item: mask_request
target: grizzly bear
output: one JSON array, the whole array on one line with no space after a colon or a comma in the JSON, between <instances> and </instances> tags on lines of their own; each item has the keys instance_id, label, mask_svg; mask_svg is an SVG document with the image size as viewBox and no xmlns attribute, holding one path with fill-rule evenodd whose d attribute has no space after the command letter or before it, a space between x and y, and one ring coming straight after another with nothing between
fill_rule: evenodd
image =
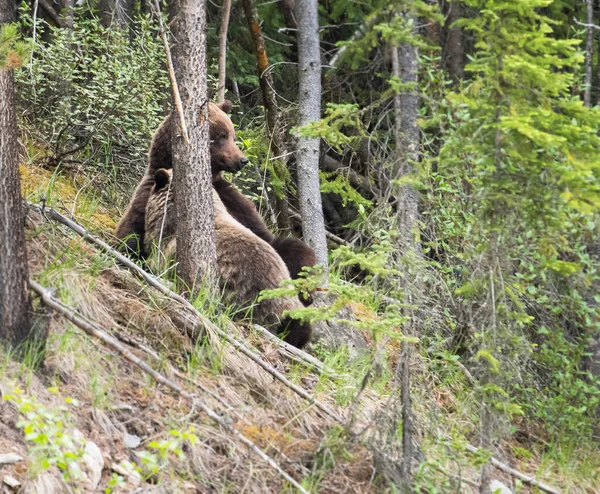
<instances>
[{"instance_id":1,"label":"grizzly bear","mask_svg":"<svg viewBox=\"0 0 600 494\"><path fill-rule=\"evenodd\" d=\"M159 168L172 169L171 136L171 116L168 115L154 135L149 155L147 167L143 177L135 191L126 212L119 222L116 228L116 237L125 241L126 248L132 255L143 255L145 216L147 200L154 183L154 175ZM226 101L219 105L210 102L208 110L209 118L210 147L212 176L217 176L221 171L238 172L248 161L235 142L235 130L231 121L226 112L231 110L231 102Z\"/></svg>"},{"instance_id":2,"label":"grizzly bear","mask_svg":"<svg viewBox=\"0 0 600 494\"><path fill-rule=\"evenodd\" d=\"M271 245L284 261L290 273L292 279L296 279L301 272L303 267L313 267L316 263L316 256L313 250L301 240L294 237L276 237L270 231L251 200L247 198L219 174L213 180L213 185L229 213L240 223L249 229L259 237Z\"/></svg>"},{"instance_id":3,"label":"grizzly bear","mask_svg":"<svg viewBox=\"0 0 600 494\"><path fill-rule=\"evenodd\" d=\"M221 171L237 173L248 161L235 142L235 129L227 113L231 111L232 103L227 100L220 104L209 103L209 114L211 169L214 186L228 211L234 218L272 246L286 263L292 279L296 279L304 266L311 267L317 263L314 251L302 241L293 237L275 237L270 231L258 212L253 202L242 194L231 184L222 177ZM126 247L130 253L144 258L148 253L143 251L144 241L144 218L147 199L154 182L154 174L159 168L172 169L171 136L171 118L169 115L154 134L149 154L148 163L145 174L137 188L125 214L118 224L116 230L117 238L126 240Z\"/></svg>"},{"instance_id":4,"label":"grizzly bear","mask_svg":"<svg viewBox=\"0 0 600 494\"><path fill-rule=\"evenodd\" d=\"M237 221L228 211L214 188L213 199L217 260L221 283L227 300L239 307L245 307L254 302L262 290L277 288L284 280L290 280L290 274L284 262L271 246ZM170 190L172 170L158 169L155 174L154 185L150 192L146 207L144 250L149 253L149 264L157 272L174 259L176 252L176 218L173 194ZM253 320L279 335L283 335L284 341L301 348L309 341L312 329L310 325L284 316L282 312L303 307L297 297L284 296L275 299L259 301L253 308Z\"/></svg>"}]
</instances>

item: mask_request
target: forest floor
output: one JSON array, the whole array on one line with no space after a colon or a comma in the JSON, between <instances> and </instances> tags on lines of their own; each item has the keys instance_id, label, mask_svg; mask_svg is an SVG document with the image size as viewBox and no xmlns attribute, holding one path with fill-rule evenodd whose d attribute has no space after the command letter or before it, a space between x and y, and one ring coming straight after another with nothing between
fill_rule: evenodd
<instances>
[{"instance_id":1,"label":"forest floor","mask_svg":"<svg viewBox=\"0 0 600 494\"><path fill-rule=\"evenodd\" d=\"M310 492L337 493L395 492L375 465L394 463L380 441L395 442L378 436L379 412L389 407L394 390L390 379L370 383L355 400L369 359L349 358L348 353L323 350L318 344L309 350L332 369L328 376L293 360L277 345L244 326L231 327L228 312L215 302L194 301L219 328L232 332L267 365L310 394L318 403L306 400L209 329L201 333L187 328L176 303L152 288L74 232L39 213L29 211L26 229L30 276L46 288L55 290L54 296L120 341L129 351L216 412L227 426L219 425L193 402L156 381L116 350L91 337L55 313L36 307L38 314L49 320L44 366L36 370L29 352L21 363L0 352L0 478L1 492L296 492L295 488L229 430L231 426L273 458L282 469ZM464 376L445 383L419 357L415 359L414 406L421 453L426 460L416 469L417 484L421 492L477 492L482 457L465 452L465 439L476 442L477 418L470 414L468 384ZM582 448L558 448L546 441L542 424L516 423L510 440L502 441L494 453L502 462L564 492L600 493L600 452ZM75 219L94 233L106 239L120 213L71 176L31 166L21 166L22 185L25 199L39 203L43 194L48 205ZM516 492L540 491L495 468L491 477Z\"/></svg>"}]
</instances>

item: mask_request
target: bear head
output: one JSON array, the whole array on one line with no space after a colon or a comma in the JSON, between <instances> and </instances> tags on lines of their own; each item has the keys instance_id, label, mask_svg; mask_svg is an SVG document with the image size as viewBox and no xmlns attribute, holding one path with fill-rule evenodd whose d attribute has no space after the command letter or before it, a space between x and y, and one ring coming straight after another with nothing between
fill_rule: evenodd
<instances>
[{"instance_id":1,"label":"bear head","mask_svg":"<svg viewBox=\"0 0 600 494\"><path fill-rule=\"evenodd\" d=\"M226 99L223 103L218 104L211 102L209 104L209 121L211 164L212 176L215 177L222 171L237 173L249 161L236 144L235 139L235 130L232 122L228 114L231 111L232 103Z\"/></svg>"}]
</instances>

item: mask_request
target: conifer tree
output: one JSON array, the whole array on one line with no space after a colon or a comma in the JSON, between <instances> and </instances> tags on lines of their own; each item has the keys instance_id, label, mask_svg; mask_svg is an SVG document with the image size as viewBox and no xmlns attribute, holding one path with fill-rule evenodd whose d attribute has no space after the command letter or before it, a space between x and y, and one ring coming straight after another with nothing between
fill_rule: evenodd
<instances>
[{"instance_id":1,"label":"conifer tree","mask_svg":"<svg viewBox=\"0 0 600 494\"><path fill-rule=\"evenodd\" d=\"M13 20L14 3L10 0L0 0L0 188L0 338L12 346L18 346L28 339L31 328L31 309L28 285L28 271L24 230L24 212L20 192L20 180L18 168L19 160L17 127L12 69L19 65L22 54L13 48L13 40L16 36L16 29L8 24Z\"/></svg>"}]
</instances>

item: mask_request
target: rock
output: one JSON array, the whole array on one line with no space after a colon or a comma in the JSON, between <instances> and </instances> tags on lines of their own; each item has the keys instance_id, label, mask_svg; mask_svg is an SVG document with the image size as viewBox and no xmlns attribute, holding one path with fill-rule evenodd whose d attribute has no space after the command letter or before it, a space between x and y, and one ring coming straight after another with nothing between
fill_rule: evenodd
<instances>
[{"instance_id":1,"label":"rock","mask_svg":"<svg viewBox=\"0 0 600 494\"><path fill-rule=\"evenodd\" d=\"M369 348L369 343L359 329L346 323L340 322L340 320L359 320L351 307L345 306L337 313L335 317L327 321L320 321L312 324L313 330L312 341L321 343L328 348L336 349L344 345L350 350L350 355L355 356L360 353L360 350ZM325 292L316 292L312 294L313 300L312 308L328 307L335 301L335 296L329 294Z\"/></svg>"},{"instance_id":2,"label":"rock","mask_svg":"<svg viewBox=\"0 0 600 494\"><path fill-rule=\"evenodd\" d=\"M510 488L508 488L505 484L498 480L494 479L490 481L490 493L493 494L513 494Z\"/></svg>"},{"instance_id":3,"label":"rock","mask_svg":"<svg viewBox=\"0 0 600 494\"><path fill-rule=\"evenodd\" d=\"M141 438L138 436L133 434L125 433L124 436L124 443L126 447L130 449L134 449L138 447L139 446L141 442Z\"/></svg>"},{"instance_id":4,"label":"rock","mask_svg":"<svg viewBox=\"0 0 600 494\"><path fill-rule=\"evenodd\" d=\"M27 482L19 492L19 494L69 494L73 491L67 486L58 473L45 472L41 474L33 480Z\"/></svg>"},{"instance_id":5,"label":"rock","mask_svg":"<svg viewBox=\"0 0 600 494\"><path fill-rule=\"evenodd\" d=\"M111 469L118 474L125 478L128 483L133 486L138 486L141 482L141 476L139 472L135 468L133 464L128 464L125 462L121 464L112 463Z\"/></svg>"},{"instance_id":6,"label":"rock","mask_svg":"<svg viewBox=\"0 0 600 494\"><path fill-rule=\"evenodd\" d=\"M92 487L95 489L99 484L104 466L104 460L101 452L99 448L95 443L88 441L85 447L85 452L82 458L86 468L85 469Z\"/></svg>"},{"instance_id":7,"label":"rock","mask_svg":"<svg viewBox=\"0 0 600 494\"><path fill-rule=\"evenodd\" d=\"M5 475L3 478L3 483L14 489L15 489L21 485L21 484L18 480L13 477L9 475Z\"/></svg>"},{"instance_id":8,"label":"rock","mask_svg":"<svg viewBox=\"0 0 600 494\"><path fill-rule=\"evenodd\" d=\"M0 454L0 465L7 464L13 464L18 462L23 461L23 458L19 455L15 453L7 453L3 454Z\"/></svg>"},{"instance_id":9,"label":"rock","mask_svg":"<svg viewBox=\"0 0 600 494\"><path fill-rule=\"evenodd\" d=\"M87 441L79 430L75 430L73 434L75 438L85 442L84 455L83 453L81 467L88 483L87 487L90 492L95 490L98 485L99 484L104 466L104 459L100 449L94 442Z\"/></svg>"}]
</instances>

